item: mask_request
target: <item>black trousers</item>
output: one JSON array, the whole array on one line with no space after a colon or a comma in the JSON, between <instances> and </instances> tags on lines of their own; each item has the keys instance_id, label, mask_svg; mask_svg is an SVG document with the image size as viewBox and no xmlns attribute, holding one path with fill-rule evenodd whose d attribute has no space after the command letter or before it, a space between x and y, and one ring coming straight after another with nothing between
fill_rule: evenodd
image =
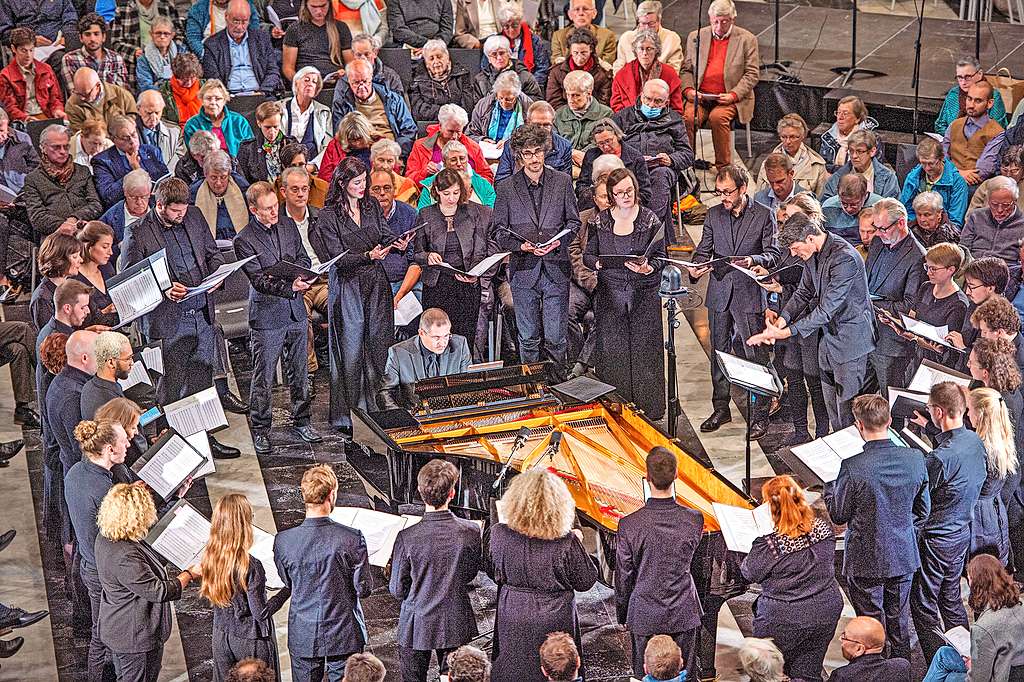
<instances>
[{"instance_id":1,"label":"black trousers","mask_svg":"<svg viewBox=\"0 0 1024 682\"><path fill-rule=\"evenodd\" d=\"M436 655L440 674L444 674L448 671L447 659L448 655L455 650L454 648L430 650L419 650L399 645L399 657L401 676L401 682L427 682L427 677L432 655Z\"/></svg>"},{"instance_id":2,"label":"black trousers","mask_svg":"<svg viewBox=\"0 0 1024 682\"><path fill-rule=\"evenodd\" d=\"M95 567L90 568L87 564L81 564L81 578L87 590L90 603L92 618L92 626L88 650L88 671L87 678L89 682L113 682L116 678L112 665L112 656L109 650L99 637L99 612L101 596L101 585Z\"/></svg>"},{"instance_id":3,"label":"black trousers","mask_svg":"<svg viewBox=\"0 0 1024 682\"><path fill-rule=\"evenodd\" d=\"M781 363L776 358L776 366L780 365L788 387L788 395L785 406L790 420L797 432L808 430L807 412L809 403L815 418L815 437L822 437L829 434L829 418L824 399L817 361L816 341L810 337L787 340L779 349L782 359Z\"/></svg>"},{"instance_id":4,"label":"black trousers","mask_svg":"<svg viewBox=\"0 0 1024 682\"><path fill-rule=\"evenodd\" d=\"M746 346L747 338L764 330L764 323L763 313L719 311L708 310L711 344L713 349L729 353L734 353L733 338L737 337L742 346L743 354L747 359L762 365L768 365L769 353L767 346ZM731 397L730 385L717 359L713 357L711 363L711 375L713 386L712 404L715 410L728 410ZM770 399L754 396L752 415L748 417L749 421L754 422L767 417Z\"/></svg>"},{"instance_id":5,"label":"black trousers","mask_svg":"<svg viewBox=\"0 0 1024 682\"><path fill-rule=\"evenodd\" d=\"M585 320L587 313L593 311L596 296L596 292L589 292L572 281L569 292L568 352L568 359L570 363L579 362L588 366L593 366L593 356L596 340L595 331L593 321L589 326Z\"/></svg>"},{"instance_id":6,"label":"black trousers","mask_svg":"<svg viewBox=\"0 0 1024 682\"><path fill-rule=\"evenodd\" d=\"M451 322L451 333L464 336L467 341L471 355L474 350L477 325L481 307L481 288L479 282L472 284L460 282L445 273L440 273L434 286L424 286L422 294L422 304L424 309L439 308L447 314Z\"/></svg>"},{"instance_id":7,"label":"black trousers","mask_svg":"<svg viewBox=\"0 0 1024 682\"><path fill-rule=\"evenodd\" d=\"M683 662L687 673L687 679L694 679L696 666L697 654L696 642L699 628L695 628L684 632L669 634L680 648ZM634 676L641 680L646 674L644 668L644 655L648 641L655 635L643 635L631 634L632 653L631 660Z\"/></svg>"},{"instance_id":8,"label":"black trousers","mask_svg":"<svg viewBox=\"0 0 1024 682\"><path fill-rule=\"evenodd\" d=\"M12 382L13 393L17 404L29 404L35 396L34 377L34 368L35 354L31 327L28 323L17 321L0 322L0 363L9 364Z\"/></svg>"},{"instance_id":9,"label":"black trousers","mask_svg":"<svg viewBox=\"0 0 1024 682\"><path fill-rule=\"evenodd\" d=\"M848 596L858 616L873 617L884 625L887 642L890 648L890 656L910 660L910 593L914 574L885 578L846 576Z\"/></svg>"},{"instance_id":10,"label":"black trousers","mask_svg":"<svg viewBox=\"0 0 1024 682\"><path fill-rule=\"evenodd\" d=\"M275 370L279 359L283 358L284 375L290 392L292 421L295 426L308 425L310 418L310 398L307 378L307 320L300 320L276 329L250 329L250 338L253 360L253 368L249 403L250 407L249 418L254 432L268 432L272 425L272 392Z\"/></svg>"},{"instance_id":11,"label":"black trousers","mask_svg":"<svg viewBox=\"0 0 1024 682\"><path fill-rule=\"evenodd\" d=\"M897 357L882 355L875 351L869 355L870 366L873 374L878 383L882 396L888 398L888 388L903 388L908 384L912 370L916 365L916 360L913 356L905 357Z\"/></svg>"},{"instance_id":12,"label":"black trousers","mask_svg":"<svg viewBox=\"0 0 1024 682\"><path fill-rule=\"evenodd\" d=\"M114 653L113 658L118 682L157 682L162 664L162 658L164 645L160 644L157 648L146 652L136 653Z\"/></svg>"},{"instance_id":13,"label":"black trousers","mask_svg":"<svg viewBox=\"0 0 1024 682\"><path fill-rule=\"evenodd\" d=\"M162 354L167 360L164 364L165 373L160 380L157 392L159 404L164 405L184 398L213 385L213 373L216 360L216 331L207 321L203 309L187 311L179 326L178 333L173 336L162 340Z\"/></svg>"},{"instance_id":14,"label":"black trousers","mask_svg":"<svg viewBox=\"0 0 1024 682\"><path fill-rule=\"evenodd\" d=\"M868 358L865 356L845 362L830 363L826 355L823 351L819 353L819 362L822 391L833 432L853 425L852 402L862 391L867 373Z\"/></svg>"},{"instance_id":15,"label":"black trousers","mask_svg":"<svg viewBox=\"0 0 1024 682\"><path fill-rule=\"evenodd\" d=\"M674 168L662 166L649 167L649 174L651 185L651 204L647 207L654 212L662 222L665 227L666 245L671 245L675 243L675 229L671 211L673 188L678 182L679 174Z\"/></svg>"},{"instance_id":16,"label":"black trousers","mask_svg":"<svg viewBox=\"0 0 1024 682\"><path fill-rule=\"evenodd\" d=\"M314 658L291 656L292 682L323 682L325 675L328 682L342 682L347 660L351 654L334 656L320 657Z\"/></svg>"},{"instance_id":17,"label":"black trousers","mask_svg":"<svg viewBox=\"0 0 1024 682\"><path fill-rule=\"evenodd\" d=\"M212 651L214 674L214 682L225 682L232 667L240 661L246 658L255 658L266 662L275 672L275 679L280 681L280 674L276 636L272 636L266 639L249 639L236 637L218 628L214 628L212 640Z\"/></svg>"},{"instance_id":18,"label":"black trousers","mask_svg":"<svg viewBox=\"0 0 1024 682\"><path fill-rule=\"evenodd\" d=\"M960 581L970 542L970 534L960 534L964 537L951 538L935 537L922 537L918 542L921 558L921 565L914 577L910 597L911 614L925 660L930 661L944 642L939 634L959 625L967 628L969 621L962 601Z\"/></svg>"}]
</instances>

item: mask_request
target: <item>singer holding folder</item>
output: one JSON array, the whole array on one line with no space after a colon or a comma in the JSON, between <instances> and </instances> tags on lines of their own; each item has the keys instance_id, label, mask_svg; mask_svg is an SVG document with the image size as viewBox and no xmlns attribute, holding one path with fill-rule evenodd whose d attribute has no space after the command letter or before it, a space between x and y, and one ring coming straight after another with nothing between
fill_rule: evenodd
<instances>
[{"instance_id":1,"label":"singer holding folder","mask_svg":"<svg viewBox=\"0 0 1024 682\"><path fill-rule=\"evenodd\" d=\"M613 205L597 215L583 255L583 265L597 272L597 296L595 304L595 364L597 376L615 386L625 399L634 403L652 419L661 419L665 412L664 345L661 320L661 304L658 292L665 248L663 224L651 210L639 205L639 182L630 170L623 168L610 172L605 185ZM636 255L637 260L602 259L605 254Z\"/></svg>"},{"instance_id":2,"label":"singer holding folder","mask_svg":"<svg viewBox=\"0 0 1024 682\"><path fill-rule=\"evenodd\" d=\"M308 268L312 263L292 219L280 220L277 192L269 182L259 181L250 186L246 193L251 220L234 239L236 256L240 259L256 256L243 267L250 283L249 304L249 323L253 360L253 369L249 405L249 415L255 451L259 454L269 453L272 449L269 434L272 424L272 388L275 369L281 358L290 393L292 422L299 436L306 442L318 442L323 439L310 425L310 392L307 377L307 318L303 295L312 283L299 276L290 281L264 275L266 270L284 260Z\"/></svg>"},{"instance_id":3,"label":"singer holding folder","mask_svg":"<svg viewBox=\"0 0 1024 682\"><path fill-rule=\"evenodd\" d=\"M469 271L488 255L488 234L492 213L491 209L469 201L469 191L460 174L453 170L442 169L428 189L436 202L419 213L420 228L415 235L415 262L424 267L421 279L423 284L422 303L424 308L439 308L449 315L452 333L466 338L472 354L481 302L481 278L464 275L442 266L443 262L460 271Z\"/></svg>"}]
</instances>

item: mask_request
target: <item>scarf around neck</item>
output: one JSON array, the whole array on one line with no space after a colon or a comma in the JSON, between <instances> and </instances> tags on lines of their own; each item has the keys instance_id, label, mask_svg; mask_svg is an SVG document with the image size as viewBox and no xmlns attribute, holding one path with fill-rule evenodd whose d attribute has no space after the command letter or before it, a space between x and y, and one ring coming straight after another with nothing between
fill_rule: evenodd
<instances>
[{"instance_id":1,"label":"scarf around neck","mask_svg":"<svg viewBox=\"0 0 1024 682\"><path fill-rule=\"evenodd\" d=\"M511 117L504 130L504 134L499 136L498 131L502 109L500 104L495 100L488 126L488 138L496 141L509 138L514 130L523 124L522 108L521 103L517 98L516 104L511 113Z\"/></svg>"},{"instance_id":2,"label":"scarf around neck","mask_svg":"<svg viewBox=\"0 0 1024 682\"><path fill-rule=\"evenodd\" d=\"M200 85L199 79L196 79L191 86L187 88L183 86L177 78L172 76L170 82L171 91L177 107L179 121L183 127L189 118L197 114L202 106L198 96Z\"/></svg>"},{"instance_id":3,"label":"scarf around neck","mask_svg":"<svg viewBox=\"0 0 1024 682\"><path fill-rule=\"evenodd\" d=\"M527 23L524 21L521 25L521 31L520 42L522 53L521 60L528 70L532 73L535 65L532 38L532 33Z\"/></svg>"},{"instance_id":4,"label":"scarf around neck","mask_svg":"<svg viewBox=\"0 0 1024 682\"><path fill-rule=\"evenodd\" d=\"M362 26L365 32L371 35L375 35L383 23L380 12L376 6L374 0L340 0L341 4L351 10L359 9Z\"/></svg>"},{"instance_id":5,"label":"scarf around neck","mask_svg":"<svg viewBox=\"0 0 1024 682\"><path fill-rule=\"evenodd\" d=\"M63 185L67 184L74 172L74 160L70 156L63 167L52 164L45 155L40 154L40 163L43 170L56 184Z\"/></svg>"},{"instance_id":6,"label":"scarf around neck","mask_svg":"<svg viewBox=\"0 0 1024 682\"><path fill-rule=\"evenodd\" d=\"M236 183L232 180L228 185L226 192L222 199L226 206L236 233L248 224L249 216L244 197ZM206 219L213 235L217 235L217 216L218 198L214 195L207 182L203 182L200 186L196 197L195 204L200 210Z\"/></svg>"},{"instance_id":7,"label":"scarf around neck","mask_svg":"<svg viewBox=\"0 0 1024 682\"><path fill-rule=\"evenodd\" d=\"M144 55L159 80L166 80L170 79L172 75L171 68L171 63L178 53L176 43L172 40L170 44L167 56L162 55L159 50L152 41L148 42L144 49Z\"/></svg>"}]
</instances>

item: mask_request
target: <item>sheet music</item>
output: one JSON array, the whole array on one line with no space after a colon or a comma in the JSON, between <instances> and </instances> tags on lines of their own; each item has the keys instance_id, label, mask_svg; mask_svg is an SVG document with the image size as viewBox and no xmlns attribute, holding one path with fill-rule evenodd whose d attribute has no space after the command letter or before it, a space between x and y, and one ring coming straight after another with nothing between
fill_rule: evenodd
<instances>
[{"instance_id":1,"label":"sheet music","mask_svg":"<svg viewBox=\"0 0 1024 682\"><path fill-rule=\"evenodd\" d=\"M919 450L924 453L929 453L934 449L925 440L914 433L907 427L904 427L900 432L900 436L905 440L906 444Z\"/></svg>"},{"instance_id":2,"label":"sheet music","mask_svg":"<svg viewBox=\"0 0 1024 682\"><path fill-rule=\"evenodd\" d=\"M168 267L165 249L161 250L149 257L150 267L161 290L164 291L171 288L172 284Z\"/></svg>"},{"instance_id":3,"label":"sheet music","mask_svg":"<svg viewBox=\"0 0 1024 682\"><path fill-rule=\"evenodd\" d=\"M160 374L164 374L162 350L159 345L143 347L142 352L142 361L149 370Z\"/></svg>"},{"instance_id":4,"label":"sheet music","mask_svg":"<svg viewBox=\"0 0 1024 682\"><path fill-rule=\"evenodd\" d=\"M535 244L536 248L544 248L550 245L559 240L563 237L571 233L572 229L566 228L561 231L543 243Z\"/></svg>"},{"instance_id":5,"label":"sheet music","mask_svg":"<svg viewBox=\"0 0 1024 682\"><path fill-rule=\"evenodd\" d=\"M200 431L185 438L185 440L201 454L206 460L204 464L192 475L194 480L217 472L211 449L208 434L204 431Z\"/></svg>"},{"instance_id":6,"label":"sheet music","mask_svg":"<svg viewBox=\"0 0 1024 682\"><path fill-rule=\"evenodd\" d=\"M254 544L250 550L250 555L260 560L265 570L267 587L274 590L282 589L284 584L278 572L274 561L273 546L275 536L253 525Z\"/></svg>"},{"instance_id":7,"label":"sheet music","mask_svg":"<svg viewBox=\"0 0 1024 682\"><path fill-rule=\"evenodd\" d=\"M457 273L475 277L480 277L488 271L503 259L511 252L501 252L489 256L468 271L458 270L446 262L442 262L439 267L444 267Z\"/></svg>"},{"instance_id":8,"label":"sheet music","mask_svg":"<svg viewBox=\"0 0 1024 682\"><path fill-rule=\"evenodd\" d=\"M330 518L342 524L362 531L366 541L370 565L384 567L390 561L397 535L401 530L419 522L420 517L406 515L400 516L363 508L337 507L330 513Z\"/></svg>"},{"instance_id":9,"label":"sheet music","mask_svg":"<svg viewBox=\"0 0 1024 682\"><path fill-rule=\"evenodd\" d=\"M758 281L760 276L752 270L748 268L738 265L734 263L730 262L729 265L734 268L753 280Z\"/></svg>"},{"instance_id":10,"label":"sheet music","mask_svg":"<svg viewBox=\"0 0 1024 682\"><path fill-rule=\"evenodd\" d=\"M854 456L863 452L864 442L855 426L851 426L824 437L822 440L830 447L843 459Z\"/></svg>"},{"instance_id":11,"label":"sheet music","mask_svg":"<svg viewBox=\"0 0 1024 682\"><path fill-rule=\"evenodd\" d=\"M116 380L124 392L138 384L143 383L149 385L153 385L143 362L139 361L134 362L127 378Z\"/></svg>"},{"instance_id":12,"label":"sheet music","mask_svg":"<svg viewBox=\"0 0 1024 682\"><path fill-rule=\"evenodd\" d=\"M945 338L949 334L948 325L935 326L922 321L911 318L905 315L901 315L901 320L906 330L946 347L954 348Z\"/></svg>"},{"instance_id":13,"label":"sheet music","mask_svg":"<svg viewBox=\"0 0 1024 682\"><path fill-rule=\"evenodd\" d=\"M209 539L211 524L193 507L187 503L177 507L170 512L174 517L160 535L150 543L151 547L166 559L179 568L184 570L199 563Z\"/></svg>"},{"instance_id":14,"label":"sheet music","mask_svg":"<svg viewBox=\"0 0 1024 682\"><path fill-rule=\"evenodd\" d=\"M715 351L727 376L735 381L762 389L770 393L778 393L774 377L766 367L739 357L720 351Z\"/></svg>"},{"instance_id":15,"label":"sheet music","mask_svg":"<svg viewBox=\"0 0 1024 682\"><path fill-rule=\"evenodd\" d=\"M325 263L322 263L311 268L310 269L318 275L322 275L328 271L334 264L350 251L347 249Z\"/></svg>"},{"instance_id":16,"label":"sheet music","mask_svg":"<svg viewBox=\"0 0 1024 682\"><path fill-rule=\"evenodd\" d=\"M62 31L59 31L54 40L50 45L38 46L34 48L34 59L45 62L55 53L61 49L65 49L65 45L61 43L62 35Z\"/></svg>"},{"instance_id":17,"label":"sheet music","mask_svg":"<svg viewBox=\"0 0 1024 682\"><path fill-rule=\"evenodd\" d=\"M247 263L257 257L254 255L238 261L221 265L218 269L205 278L199 285L189 288L187 294L181 301L187 300L195 296L208 292L220 284L232 274L240 269Z\"/></svg>"},{"instance_id":18,"label":"sheet music","mask_svg":"<svg viewBox=\"0 0 1024 682\"><path fill-rule=\"evenodd\" d=\"M774 530L769 504L763 504L754 510L713 502L712 507L721 528L728 550L749 553L755 539L768 534Z\"/></svg>"},{"instance_id":19,"label":"sheet music","mask_svg":"<svg viewBox=\"0 0 1024 682\"><path fill-rule=\"evenodd\" d=\"M504 147L504 143L496 142L486 139L479 140L480 149L485 159L489 161L499 160L502 155Z\"/></svg>"},{"instance_id":20,"label":"sheet music","mask_svg":"<svg viewBox=\"0 0 1024 682\"><path fill-rule=\"evenodd\" d=\"M202 456L191 447L177 434L173 434L167 441L136 473L141 479L163 498L168 499L178 490L184 481L203 461Z\"/></svg>"},{"instance_id":21,"label":"sheet music","mask_svg":"<svg viewBox=\"0 0 1024 682\"><path fill-rule=\"evenodd\" d=\"M123 325L154 310L164 299L163 292L158 283L156 274L149 268L145 268L133 276L108 288L108 295L113 303Z\"/></svg>"},{"instance_id":22,"label":"sheet music","mask_svg":"<svg viewBox=\"0 0 1024 682\"><path fill-rule=\"evenodd\" d=\"M963 657L971 657L971 639L970 632L962 626L957 626L943 633L940 633L943 639L959 653Z\"/></svg>"},{"instance_id":23,"label":"sheet music","mask_svg":"<svg viewBox=\"0 0 1024 682\"><path fill-rule=\"evenodd\" d=\"M215 387L211 387L164 407L164 412L169 426L183 436L190 436L198 432L214 430L227 425L227 420L222 407Z\"/></svg>"},{"instance_id":24,"label":"sheet music","mask_svg":"<svg viewBox=\"0 0 1024 682\"><path fill-rule=\"evenodd\" d=\"M791 448L791 452L807 466L822 482L827 483L834 481L838 476L842 460L831 447L819 439L802 445Z\"/></svg>"},{"instance_id":25,"label":"sheet music","mask_svg":"<svg viewBox=\"0 0 1024 682\"><path fill-rule=\"evenodd\" d=\"M967 387L970 383L970 378L962 376L945 371L939 366L925 360L917 369L907 389L911 391L928 394L933 386L938 383L949 381Z\"/></svg>"},{"instance_id":26,"label":"sheet music","mask_svg":"<svg viewBox=\"0 0 1024 682\"><path fill-rule=\"evenodd\" d=\"M928 394L919 393L908 390L894 388L890 387L889 390L889 400L888 400L890 408L894 405L898 398L903 397L918 402L926 402L928 398Z\"/></svg>"},{"instance_id":27,"label":"sheet music","mask_svg":"<svg viewBox=\"0 0 1024 682\"><path fill-rule=\"evenodd\" d=\"M403 326L410 323L423 312L423 307L413 292L409 292L400 300L398 305L394 311L395 326Z\"/></svg>"}]
</instances>

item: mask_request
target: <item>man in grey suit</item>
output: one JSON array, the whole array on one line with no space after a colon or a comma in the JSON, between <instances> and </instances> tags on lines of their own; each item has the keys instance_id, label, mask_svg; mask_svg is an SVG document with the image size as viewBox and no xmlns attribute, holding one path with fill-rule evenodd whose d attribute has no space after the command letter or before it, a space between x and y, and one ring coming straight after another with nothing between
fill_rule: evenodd
<instances>
[{"instance_id":1,"label":"man in grey suit","mask_svg":"<svg viewBox=\"0 0 1024 682\"><path fill-rule=\"evenodd\" d=\"M430 308L421 313L418 335L393 345L389 348L382 385L378 393L378 405L383 409L410 408L416 403L415 384L422 379L466 372L471 362L471 355L465 337L451 334L451 324L448 315L440 308Z\"/></svg>"},{"instance_id":2,"label":"man in grey suit","mask_svg":"<svg viewBox=\"0 0 1024 682\"><path fill-rule=\"evenodd\" d=\"M874 350L876 337L874 313L868 295L864 262L854 247L840 237L824 232L821 227L802 214L796 214L785 222L778 234L779 244L806 263L798 287L780 313L770 310L765 311L766 329L746 341L750 345L772 344L795 335L804 337L821 332L818 357L824 396L832 430L839 430L853 424L852 401L861 392L866 376L868 354Z\"/></svg>"}]
</instances>

